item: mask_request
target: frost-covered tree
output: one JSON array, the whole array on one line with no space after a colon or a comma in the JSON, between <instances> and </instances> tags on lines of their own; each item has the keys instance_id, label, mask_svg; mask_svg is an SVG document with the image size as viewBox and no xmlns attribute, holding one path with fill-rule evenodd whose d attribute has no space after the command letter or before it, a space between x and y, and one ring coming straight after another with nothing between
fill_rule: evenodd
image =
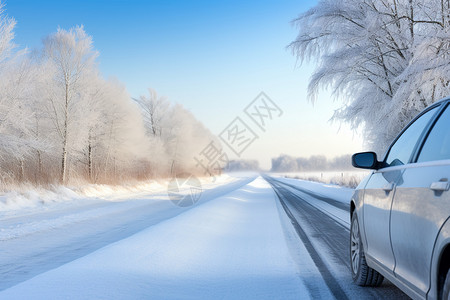
<instances>
[{"instance_id":1,"label":"frost-covered tree","mask_svg":"<svg viewBox=\"0 0 450 300\"><path fill-rule=\"evenodd\" d=\"M147 129L147 133L152 145L152 151L160 153L159 162L152 161L152 165L158 165L162 173L173 175L184 172L212 175L206 160L201 166L196 159L201 156L201 152L213 141L220 148L220 144L215 136L200 122L194 116L194 115L179 104L172 105L165 97L159 97L155 90L149 89L149 96L142 96L136 100L140 107L143 118Z\"/></svg>"},{"instance_id":2,"label":"frost-covered tree","mask_svg":"<svg viewBox=\"0 0 450 300\"><path fill-rule=\"evenodd\" d=\"M369 145L379 151L385 148L406 123L410 121L420 110L449 93L450 66L449 62L450 24L450 0L432 0L428 1L408 0L321 0L317 5L298 17L294 22L299 31L297 38L288 46L301 61L314 59L318 64L309 84L309 98L314 102L321 88L330 88L334 97L343 101L343 107L334 114L333 119L347 121L355 128L363 127Z\"/></svg>"},{"instance_id":3,"label":"frost-covered tree","mask_svg":"<svg viewBox=\"0 0 450 300\"><path fill-rule=\"evenodd\" d=\"M14 34L14 29L16 22L14 19L9 17L5 14L3 2L0 2L0 64L4 64L6 60L12 57L13 51L16 47L13 42Z\"/></svg>"},{"instance_id":4,"label":"frost-covered tree","mask_svg":"<svg viewBox=\"0 0 450 300\"><path fill-rule=\"evenodd\" d=\"M250 171L260 171L259 161L255 160L247 160L241 159L239 160L233 160L229 161L228 165L226 166L225 171L229 172Z\"/></svg>"},{"instance_id":5,"label":"frost-covered tree","mask_svg":"<svg viewBox=\"0 0 450 300\"><path fill-rule=\"evenodd\" d=\"M36 149L38 144L30 138L30 121L33 116L33 110L31 106L31 102L34 84L35 72L30 60L25 55L25 50L18 51L13 42L15 21L5 15L2 4L0 4L0 161L3 166L8 163L12 166L18 166L18 169L13 167L7 168L2 167L2 178L9 171L9 177L14 177L18 179L23 179L25 167L25 159L30 156L32 149Z\"/></svg>"},{"instance_id":6,"label":"frost-covered tree","mask_svg":"<svg viewBox=\"0 0 450 300\"><path fill-rule=\"evenodd\" d=\"M209 161L204 161L203 165L199 165L194 158L202 158L201 152L212 142L218 147L221 147L216 137L189 111L179 104L175 104L170 110L166 116L162 121L162 133L161 138L167 154L169 158L170 169L171 175L173 175L184 172L212 175L212 171L208 168Z\"/></svg>"},{"instance_id":7,"label":"frost-covered tree","mask_svg":"<svg viewBox=\"0 0 450 300\"><path fill-rule=\"evenodd\" d=\"M167 114L169 109L170 104L166 97L159 97L157 93L154 89L148 88L149 94L148 96L141 95L139 99L135 99L142 109L142 113L145 123L146 127L149 133L154 136L161 136L162 126L162 121Z\"/></svg>"},{"instance_id":8,"label":"frost-covered tree","mask_svg":"<svg viewBox=\"0 0 450 300\"><path fill-rule=\"evenodd\" d=\"M75 27L68 31L60 29L55 33L48 36L44 41L44 66L49 76L49 81L47 87L48 108L54 124L54 128L60 141L61 147L61 170L60 181L65 183L67 179L67 167L68 153L71 147L76 147L77 144L76 135L79 131L83 114L83 111L86 107L82 105L92 74L96 71L95 64L95 60L98 54L93 48L92 39L84 30L83 27Z\"/></svg>"},{"instance_id":9,"label":"frost-covered tree","mask_svg":"<svg viewBox=\"0 0 450 300\"><path fill-rule=\"evenodd\" d=\"M0 77L0 132L1 136L0 141L0 153L8 156L11 155L17 157L20 161L29 151L31 145L27 139L30 129L30 124L29 120L33 114L28 100L29 98L33 75L25 59L20 58L20 62L9 62L2 65L2 71Z\"/></svg>"},{"instance_id":10,"label":"frost-covered tree","mask_svg":"<svg viewBox=\"0 0 450 300\"><path fill-rule=\"evenodd\" d=\"M280 156L276 158L272 158L272 166L271 171L274 172L292 172L299 171L299 167L298 166L297 161L294 157L287 155L280 155Z\"/></svg>"},{"instance_id":11,"label":"frost-covered tree","mask_svg":"<svg viewBox=\"0 0 450 300\"><path fill-rule=\"evenodd\" d=\"M279 155L281 156L272 159L272 171L279 172L292 172L315 171L338 170L340 171L352 168L351 163L351 159L350 155L344 155L329 159L322 155L314 155L308 158L302 157L297 157L297 158L286 155Z\"/></svg>"},{"instance_id":12,"label":"frost-covered tree","mask_svg":"<svg viewBox=\"0 0 450 300\"><path fill-rule=\"evenodd\" d=\"M152 157L150 152L150 142L146 137L146 132L143 120L139 109L132 100L125 88L121 83L113 80L103 81L101 95L97 95L96 102L101 105L100 115L97 116L89 129L88 142L88 154L91 170L90 176L100 177L104 180L111 181L125 180L128 176L128 178L137 176L137 171L146 173L145 167L148 160ZM146 175L139 174L141 177Z\"/></svg>"}]
</instances>

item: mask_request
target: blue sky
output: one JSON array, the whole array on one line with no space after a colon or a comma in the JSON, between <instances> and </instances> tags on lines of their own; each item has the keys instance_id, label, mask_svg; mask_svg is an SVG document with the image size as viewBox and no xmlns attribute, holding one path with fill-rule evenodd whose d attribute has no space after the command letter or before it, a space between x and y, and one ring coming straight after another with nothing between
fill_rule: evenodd
<instances>
[{"instance_id":1,"label":"blue sky","mask_svg":"<svg viewBox=\"0 0 450 300\"><path fill-rule=\"evenodd\" d=\"M17 20L15 43L21 47L40 48L42 38L60 28L68 29L76 25L83 25L87 33L93 36L95 48L100 52L99 61L100 70L105 77L115 77L125 84L131 96L136 97L146 93L148 87L156 89L159 94L167 96L171 101L183 104L214 133L218 134L237 116L243 115L243 110L262 90L284 110L284 115L269 125L267 132L260 134L259 139L246 150L242 157L259 159L263 167L270 168L270 159L282 153L297 156L309 156L313 154L324 154L329 157L362 150L360 137L351 133L346 126L327 122L339 104L332 101L326 91L320 95L319 100L314 106L306 100L307 82L314 65L297 66L295 57L285 47L296 37L296 30L290 23L296 16L314 5L316 1L289 0L215 1L141 1L135 0L49 1L11 0L6 2L6 13Z\"/></svg>"}]
</instances>

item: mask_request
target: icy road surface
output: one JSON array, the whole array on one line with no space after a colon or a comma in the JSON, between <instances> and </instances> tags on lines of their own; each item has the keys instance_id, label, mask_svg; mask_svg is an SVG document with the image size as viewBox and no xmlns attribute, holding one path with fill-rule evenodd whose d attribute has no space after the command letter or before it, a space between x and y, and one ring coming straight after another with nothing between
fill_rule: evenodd
<instances>
[{"instance_id":1,"label":"icy road surface","mask_svg":"<svg viewBox=\"0 0 450 300\"><path fill-rule=\"evenodd\" d=\"M381 288L361 288L352 284L347 260L348 246L348 217L345 212L349 202L344 195L350 191L325 189L298 185L298 181L257 177L238 180L207 190L198 205L183 209L176 207L167 200L133 200L114 203L95 203L88 207L82 206L68 213L59 211L1 220L0 241L1 245L0 270L0 299L257 299L378 299L401 299L407 296L387 282Z\"/></svg>"},{"instance_id":2,"label":"icy road surface","mask_svg":"<svg viewBox=\"0 0 450 300\"><path fill-rule=\"evenodd\" d=\"M283 207L302 242L320 273L328 288L336 299L409 299L409 297L385 279L381 287L373 288L360 287L352 283L349 255L349 230L350 226L349 213L349 204L352 191L348 189L292 179L277 178L263 177L270 183L276 192ZM314 281L310 282L306 277L304 281L307 287L311 285L310 292L314 296Z\"/></svg>"}]
</instances>

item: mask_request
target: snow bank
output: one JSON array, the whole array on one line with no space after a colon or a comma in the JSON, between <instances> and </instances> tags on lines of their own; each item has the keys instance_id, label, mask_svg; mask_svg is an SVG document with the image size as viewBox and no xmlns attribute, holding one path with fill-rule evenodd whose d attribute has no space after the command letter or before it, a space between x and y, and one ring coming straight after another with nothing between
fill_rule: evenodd
<instances>
[{"instance_id":1,"label":"snow bank","mask_svg":"<svg viewBox=\"0 0 450 300\"><path fill-rule=\"evenodd\" d=\"M119 185L89 184L76 187L54 186L50 186L49 188L37 187L30 185L18 187L14 190L0 195L0 216L13 213L18 210L24 210L47 209L53 206L67 202L77 205L89 201L97 201L101 200L112 201L122 201L132 198L137 199L142 197L148 199L149 194L153 194L160 199L168 199L167 194L168 179L139 182L135 184ZM219 185L229 183L238 179L237 177L224 174L215 178L205 177L199 177L203 189L208 190L216 187Z\"/></svg>"},{"instance_id":2,"label":"snow bank","mask_svg":"<svg viewBox=\"0 0 450 300\"><path fill-rule=\"evenodd\" d=\"M273 176L278 180L290 184L318 195L336 200L342 202L349 204L354 191L354 189L331 184L327 184L297 179Z\"/></svg>"},{"instance_id":3,"label":"snow bank","mask_svg":"<svg viewBox=\"0 0 450 300\"><path fill-rule=\"evenodd\" d=\"M80 194L69 188L62 186L53 186L47 189L39 187L26 186L28 187L22 187L16 191L7 192L0 195L0 212L3 211L14 210L26 208L33 208L59 202L64 202L84 198Z\"/></svg>"},{"instance_id":4,"label":"snow bank","mask_svg":"<svg viewBox=\"0 0 450 300\"><path fill-rule=\"evenodd\" d=\"M366 170L353 170L351 171L345 170L341 171L315 171L299 172L277 173L271 173L277 176L282 176L282 177L299 179L324 183L330 184L334 184L352 188L354 188L371 172Z\"/></svg>"},{"instance_id":5,"label":"snow bank","mask_svg":"<svg viewBox=\"0 0 450 300\"><path fill-rule=\"evenodd\" d=\"M119 198L123 196L127 196L131 193L154 192L163 192L167 187L167 182L147 181L146 182L142 182L132 185L115 185L93 184L82 186L76 189L78 193L79 193L86 197L113 198Z\"/></svg>"}]
</instances>

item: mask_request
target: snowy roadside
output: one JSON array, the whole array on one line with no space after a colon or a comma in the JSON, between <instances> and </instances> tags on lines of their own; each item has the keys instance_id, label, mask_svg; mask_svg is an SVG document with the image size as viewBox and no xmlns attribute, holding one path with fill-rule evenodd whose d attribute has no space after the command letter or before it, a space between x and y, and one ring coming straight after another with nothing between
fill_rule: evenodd
<instances>
[{"instance_id":1,"label":"snowy roadside","mask_svg":"<svg viewBox=\"0 0 450 300\"><path fill-rule=\"evenodd\" d=\"M273 176L273 178L282 183L286 183L285 188L298 195L301 195L302 199L323 212L346 228L350 228L349 204L354 191L354 189L331 184L327 184L297 179ZM317 199L321 197L323 199Z\"/></svg>"},{"instance_id":2,"label":"snowy roadside","mask_svg":"<svg viewBox=\"0 0 450 300\"><path fill-rule=\"evenodd\" d=\"M21 186L18 191L13 191L0 194L0 220L4 217L25 214L29 212L35 213L41 211L46 211L68 207L74 207L104 201L125 201L131 198L136 199L142 198L147 199L154 196L160 199L167 199L167 189L169 180L163 179L158 181L154 180L139 182L135 184L117 185L91 184L82 185L77 187L51 186L48 188L29 186ZM208 177L200 177L199 179L204 190L212 189L220 185L229 183L238 180L239 178L224 174L216 177L214 181Z\"/></svg>"},{"instance_id":3,"label":"snowy roadside","mask_svg":"<svg viewBox=\"0 0 450 300\"><path fill-rule=\"evenodd\" d=\"M15 239L25 235L46 231L104 216L117 214L130 209L147 206L153 203L157 212L160 207L157 202L169 202L163 207L177 209L175 205L171 203L167 193L167 182L156 182L152 181L131 186L88 185L74 189L59 187L58 193L46 190L30 189L27 196L14 194L4 203L3 212L0 208L0 241ZM219 188L239 181L240 178L223 175L213 182L208 178L200 178L204 194L220 192L223 188Z\"/></svg>"},{"instance_id":4,"label":"snowy roadside","mask_svg":"<svg viewBox=\"0 0 450 300\"><path fill-rule=\"evenodd\" d=\"M310 191L317 195L325 197L331 198L338 201L349 204L353 193L355 189L332 184L328 184L316 182L290 178L286 178L280 175L274 174L269 174L270 176L278 180L298 187L305 190Z\"/></svg>"},{"instance_id":5,"label":"snowy roadside","mask_svg":"<svg viewBox=\"0 0 450 300\"><path fill-rule=\"evenodd\" d=\"M286 230L280 218L276 196L268 183L259 177L251 183L222 196L208 200L174 217L154 225L132 236L109 245L90 254L54 269L0 292L0 299L140 299L147 298L162 299L234 298L247 299L306 299L310 296L302 281L298 267L291 254L285 238ZM311 273L302 276L317 276L312 268L305 267L304 272L309 269ZM307 251L301 247L297 249L307 257Z\"/></svg>"},{"instance_id":6,"label":"snowy roadside","mask_svg":"<svg viewBox=\"0 0 450 300\"><path fill-rule=\"evenodd\" d=\"M345 170L337 171L339 170L331 171L332 170L324 171L314 171L292 172L279 172L269 173L274 177L282 177L322 183L329 184L338 185L346 187L354 188L371 172L367 170L357 169L352 170Z\"/></svg>"},{"instance_id":7,"label":"snowy roadside","mask_svg":"<svg viewBox=\"0 0 450 300\"><path fill-rule=\"evenodd\" d=\"M168 197L166 192L162 193L137 191L119 199L113 195L112 199L93 198L77 199L70 201L57 202L32 208L13 210L6 211L11 215L0 217L0 241L1 245L0 266L0 290L5 289L93 252L105 246L125 238L163 221L175 217L193 207L177 207ZM202 196L199 200L198 205L228 193L245 185L254 179L254 175L250 177L225 177L212 183L204 184Z\"/></svg>"}]
</instances>

